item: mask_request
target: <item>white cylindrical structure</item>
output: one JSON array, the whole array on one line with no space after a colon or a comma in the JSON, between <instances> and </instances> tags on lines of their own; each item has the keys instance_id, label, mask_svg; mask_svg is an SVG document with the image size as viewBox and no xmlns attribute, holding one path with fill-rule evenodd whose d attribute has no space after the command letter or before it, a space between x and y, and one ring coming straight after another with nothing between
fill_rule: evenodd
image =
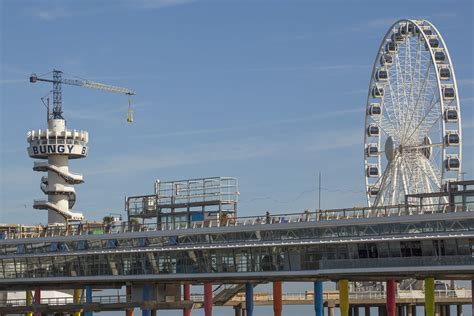
<instances>
[{"instance_id":1,"label":"white cylindrical structure","mask_svg":"<svg viewBox=\"0 0 474 316\"><path fill-rule=\"evenodd\" d=\"M82 183L83 179L82 175L74 174L70 173L68 166L69 159L83 158L87 156L87 151L88 133L85 131L67 130L64 119L50 119L46 130L30 131L27 137L29 143L28 152L30 157L38 159L47 160L47 162L37 161L34 164L33 170L43 172L47 172L47 176L42 177L41 184L42 191L48 196L48 200L35 200L33 206L35 209L44 209L48 210L48 224L63 223L73 220L82 220L84 216L80 213L74 213L70 211L76 200L75 190L73 185Z\"/></svg>"}]
</instances>

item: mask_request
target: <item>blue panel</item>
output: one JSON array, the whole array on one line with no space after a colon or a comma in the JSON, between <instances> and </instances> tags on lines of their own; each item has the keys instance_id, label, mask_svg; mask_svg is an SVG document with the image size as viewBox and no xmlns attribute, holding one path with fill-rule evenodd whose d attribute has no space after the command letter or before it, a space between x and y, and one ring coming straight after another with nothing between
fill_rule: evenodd
<instances>
[{"instance_id":1,"label":"blue panel","mask_svg":"<svg viewBox=\"0 0 474 316\"><path fill-rule=\"evenodd\" d=\"M90 286L86 286L86 290L85 288L86 294L86 303L92 303L92 287ZM84 316L92 316L93 314L93 312L91 311L86 311L84 314Z\"/></svg>"},{"instance_id":2,"label":"blue panel","mask_svg":"<svg viewBox=\"0 0 474 316\"><path fill-rule=\"evenodd\" d=\"M192 213L191 216L191 221L203 221L204 219L204 214L202 213Z\"/></svg>"}]
</instances>

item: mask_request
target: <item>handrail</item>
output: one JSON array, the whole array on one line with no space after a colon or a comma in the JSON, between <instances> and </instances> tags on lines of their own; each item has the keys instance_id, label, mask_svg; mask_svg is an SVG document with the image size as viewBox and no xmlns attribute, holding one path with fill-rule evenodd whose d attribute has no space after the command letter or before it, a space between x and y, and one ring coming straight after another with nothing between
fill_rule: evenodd
<instances>
[{"instance_id":1,"label":"handrail","mask_svg":"<svg viewBox=\"0 0 474 316\"><path fill-rule=\"evenodd\" d=\"M296 213L282 213L253 216L233 217L229 216L213 220L205 220L190 222L160 223L144 224L121 222L98 226L88 223L48 226L40 226L8 225L0 226L0 239L10 239L52 237L72 236L96 234L102 235L107 234L116 234L132 232L198 229L218 227L233 227L255 225L280 224L308 222L315 222L341 220L354 220L370 218L389 217L394 216L429 215L440 213L469 212L474 211L474 202L467 203L423 205L401 205L377 207L367 207L326 210L307 211Z\"/></svg>"}]
</instances>

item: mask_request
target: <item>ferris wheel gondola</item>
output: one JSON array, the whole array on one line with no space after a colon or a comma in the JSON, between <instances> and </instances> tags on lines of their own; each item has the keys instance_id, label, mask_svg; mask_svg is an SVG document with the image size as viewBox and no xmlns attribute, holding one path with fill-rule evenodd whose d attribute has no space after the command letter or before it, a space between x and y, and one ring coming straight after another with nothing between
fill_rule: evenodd
<instances>
[{"instance_id":1,"label":"ferris wheel gondola","mask_svg":"<svg viewBox=\"0 0 474 316\"><path fill-rule=\"evenodd\" d=\"M403 203L407 194L438 192L443 191L447 181L459 179L461 173L462 159L461 113L454 68L446 45L440 33L428 20L398 20L391 26L381 42L374 64L368 91L364 135L364 161L366 194L369 206L397 205ZM430 203L434 204L440 202L433 198Z\"/></svg>"}]
</instances>

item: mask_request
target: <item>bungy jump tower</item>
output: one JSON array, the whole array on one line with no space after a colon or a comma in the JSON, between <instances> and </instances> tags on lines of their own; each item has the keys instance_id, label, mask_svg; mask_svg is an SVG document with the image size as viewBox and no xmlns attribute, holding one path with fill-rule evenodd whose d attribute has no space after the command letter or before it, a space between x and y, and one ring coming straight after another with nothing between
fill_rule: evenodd
<instances>
[{"instance_id":1,"label":"bungy jump tower","mask_svg":"<svg viewBox=\"0 0 474 316\"><path fill-rule=\"evenodd\" d=\"M84 217L82 213L71 212L76 200L74 185L83 183L83 176L69 172L69 160L83 158L87 156L88 131L68 129L63 115L61 85L65 84L126 94L130 96L136 93L126 88L107 85L87 80L62 78L62 72L58 70L53 70L53 79L39 77L35 74L31 75L30 82L35 83L40 81L53 83L53 109L50 113L48 104L47 129L30 131L27 135L27 140L29 144L28 153L31 158L41 160L34 162L33 170L41 172L47 172L47 176L41 178L41 190L48 196L47 200L34 200L33 208L48 210L48 224L62 224L72 221L81 221ZM129 108L127 120L130 124L133 119L129 103Z\"/></svg>"},{"instance_id":2,"label":"bungy jump tower","mask_svg":"<svg viewBox=\"0 0 474 316\"><path fill-rule=\"evenodd\" d=\"M47 176L41 177L41 190L48 196L47 200L35 200L32 206L36 209L44 209L48 210L48 224L59 223L64 223L68 221L78 221L83 219L83 214L70 211L75 203L76 197L74 185L84 183L82 175L69 172L69 159L85 158L87 154L88 133L85 131L68 130L64 118L48 118L48 126L46 130L34 130L27 133L27 140L29 144L28 153L31 158L44 160L48 161L34 161L33 171L47 172Z\"/></svg>"}]
</instances>

